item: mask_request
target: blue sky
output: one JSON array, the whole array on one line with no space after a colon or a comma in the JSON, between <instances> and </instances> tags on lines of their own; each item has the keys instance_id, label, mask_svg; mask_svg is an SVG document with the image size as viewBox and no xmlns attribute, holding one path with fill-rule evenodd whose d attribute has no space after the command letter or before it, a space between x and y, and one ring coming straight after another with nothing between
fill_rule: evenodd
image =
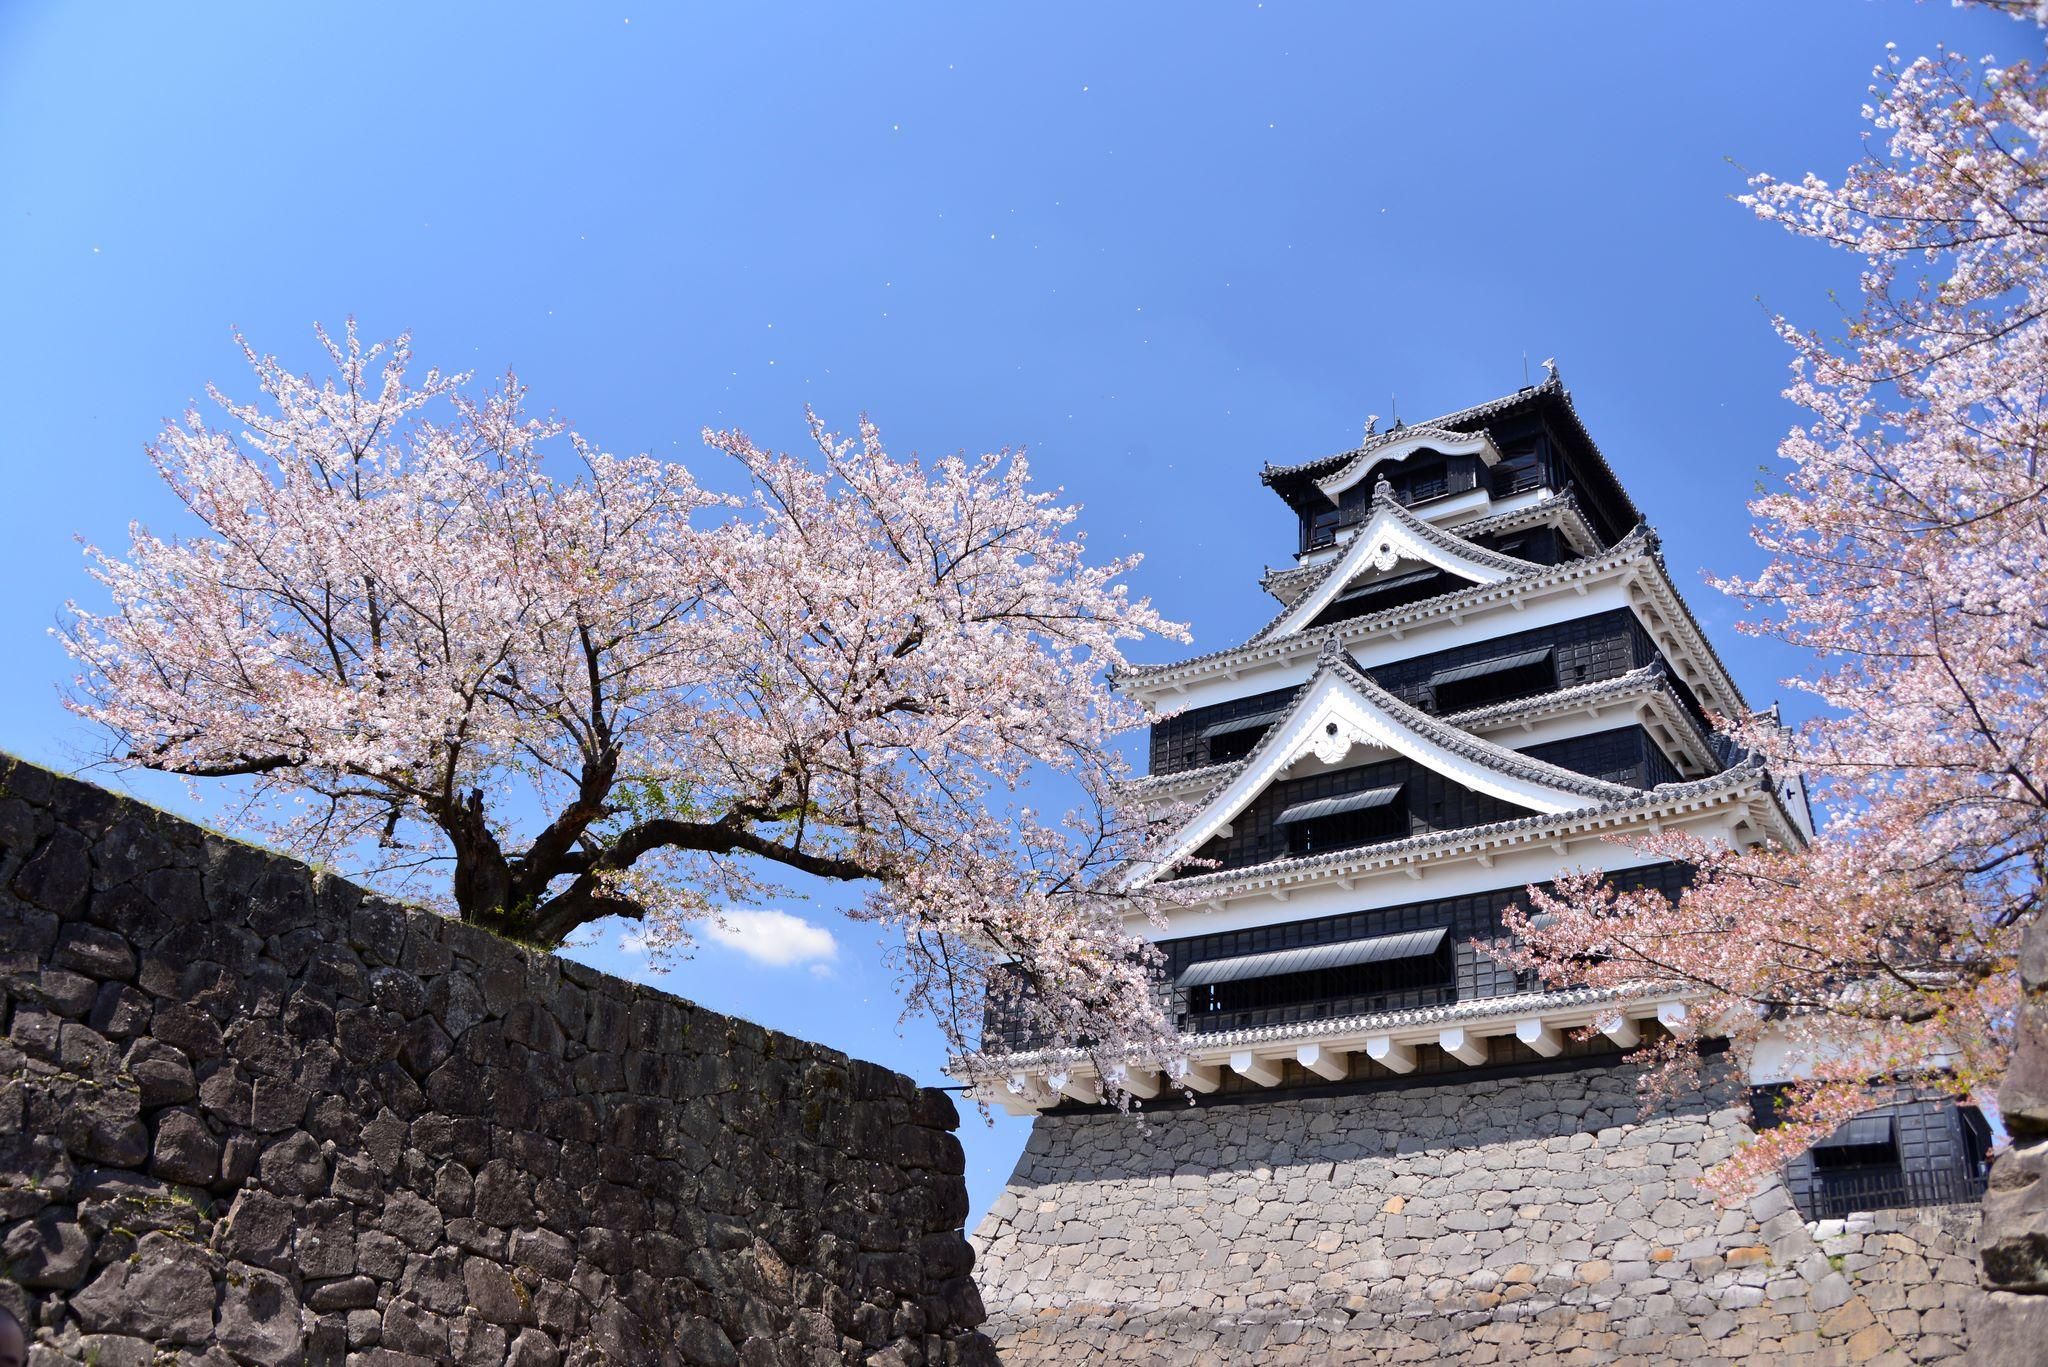
<instances>
[{"instance_id":1,"label":"blue sky","mask_svg":"<svg viewBox=\"0 0 2048 1367\"><path fill-rule=\"evenodd\" d=\"M865 409L899 450L1029 446L1038 476L1081 501L1097 548L1148 554L1137 582L1210 649L1241 639L1269 615L1255 577L1294 548L1285 508L1257 485L1257 467L1347 448L1372 413L1417 419L1509 390L1555 355L1590 427L1654 524L1679 575L1751 565L1743 504L1795 412L1778 398L1786 356L1767 328L1768 308L1823 325L1850 265L1756 223L1730 200L1749 168L1834 174L1859 152L1857 111L1883 44L2009 54L2037 39L2008 20L1898 0L1694 4L771 6L124 6L15 2L0 8L0 439L9 488L0 503L0 747L69 767L94 744L56 705L67 662L45 635L64 599L88 594L73 534L116 545L129 518L179 525L140 448L209 378L241 384L229 329L309 365L310 323L355 314L372 336L412 328L421 360L448 368L518 369L536 397L609 447L667 453L722 481L698 430L740 424L765 443L796 444L806 403L843 426ZM893 983L871 940L825 900L787 908L803 920L712 943L661 981L673 991L937 1081L942 1049L928 1026L898 1028ZM1732 608L1703 587L1692 597L1755 702L1800 663L1731 636ZM976 1218L1001 1188L1026 1127L963 1127ZM594 960L638 972L611 931ZM140 778L134 791L179 806L179 791Z\"/></svg>"}]
</instances>

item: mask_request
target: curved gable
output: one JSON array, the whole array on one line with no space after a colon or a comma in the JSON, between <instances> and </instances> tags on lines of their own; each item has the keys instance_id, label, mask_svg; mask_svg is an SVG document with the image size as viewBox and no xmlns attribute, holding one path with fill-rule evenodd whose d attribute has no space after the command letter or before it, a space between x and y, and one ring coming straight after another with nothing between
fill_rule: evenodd
<instances>
[{"instance_id":1,"label":"curved gable","mask_svg":"<svg viewBox=\"0 0 2048 1367\"><path fill-rule=\"evenodd\" d=\"M1363 448L1348 462L1330 475L1316 482L1316 487L1334 502L1348 489L1363 481L1377 466L1389 462L1397 462L1426 450L1446 455L1478 455L1487 467L1498 463L1503 457L1488 432L1464 433L1434 426L1418 426L1400 429Z\"/></svg>"},{"instance_id":2,"label":"curved gable","mask_svg":"<svg viewBox=\"0 0 2048 1367\"><path fill-rule=\"evenodd\" d=\"M1393 497L1391 488L1382 480L1374 489L1374 514L1351 538L1344 553L1316 585L1300 597L1274 622L1255 636L1254 640L1301 631L1338 597L1371 571L1389 571L1403 561L1421 562L1477 584L1492 584L1541 568L1534 563L1492 551L1416 517Z\"/></svg>"},{"instance_id":3,"label":"curved gable","mask_svg":"<svg viewBox=\"0 0 2048 1367\"><path fill-rule=\"evenodd\" d=\"M1204 801L1168 846L1136 872L1133 885L1151 882L1206 843L1299 761L1311 757L1327 765L1337 765L1354 747L1365 746L1398 754L1472 790L1545 816L1640 796L1635 788L1583 776L1458 730L1398 700L1330 647L1312 677L1297 693L1284 718Z\"/></svg>"}]
</instances>

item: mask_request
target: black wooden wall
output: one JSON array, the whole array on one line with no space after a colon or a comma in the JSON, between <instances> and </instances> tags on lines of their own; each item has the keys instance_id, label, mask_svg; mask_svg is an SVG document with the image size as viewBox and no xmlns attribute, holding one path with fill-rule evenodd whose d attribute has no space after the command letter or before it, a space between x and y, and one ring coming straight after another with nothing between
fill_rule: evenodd
<instances>
[{"instance_id":1,"label":"black wooden wall","mask_svg":"<svg viewBox=\"0 0 2048 1367\"><path fill-rule=\"evenodd\" d=\"M1175 1013L1179 1008L1172 982L1195 962L1347 941L1412 930L1446 927L1453 945L1455 1000L1499 996L1535 989L1535 978L1504 966L1472 944L1502 937L1501 914L1509 904L1527 904L1526 887L1518 885L1470 895L1160 941L1165 966L1155 988L1163 1008ZM1690 865L1667 863L1613 873L1610 882L1620 889L1654 888L1674 898L1691 882L1693 871ZM1047 1042L1024 1031L1002 1003L1003 991L993 993L984 1026L985 1048L1015 1051L1039 1046ZM1331 1002L1330 1014L1351 1014L1354 1009L1374 1009L1368 1004Z\"/></svg>"},{"instance_id":2,"label":"black wooden wall","mask_svg":"<svg viewBox=\"0 0 2048 1367\"><path fill-rule=\"evenodd\" d=\"M1232 834L1205 842L1195 857L1228 868L1241 868L1284 857L1289 853L1289 830L1274 823L1284 809L1295 804L1397 784L1404 785L1408 829L1393 838L1490 824L1532 815L1530 810L1471 790L1432 769L1402 757L1273 783L1231 822ZM1615 782L1644 787L1646 778L1669 782L1670 768L1659 754L1655 765L1649 759L1658 749L1640 727L1629 726L1529 748L1529 755L1566 769ZM1211 867L1189 864L1178 872L1188 876L1214 871Z\"/></svg>"},{"instance_id":3,"label":"black wooden wall","mask_svg":"<svg viewBox=\"0 0 2048 1367\"><path fill-rule=\"evenodd\" d=\"M1624 608L1591 615L1568 622L1448 648L1375 667L1368 672L1377 683L1411 705L1427 709L1430 703L1429 679L1440 671L1550 645L1554 651L1559 687L1616 677L1660 658L1657 648L1632 611ZM1150 729L1150 771L1157 775L1200 767L1210 762L1202 731L1217 723L1285 707L1297 690L1290 688L1270 691L1187 711L1155 723Z\"/></svg>"}]
</instances>

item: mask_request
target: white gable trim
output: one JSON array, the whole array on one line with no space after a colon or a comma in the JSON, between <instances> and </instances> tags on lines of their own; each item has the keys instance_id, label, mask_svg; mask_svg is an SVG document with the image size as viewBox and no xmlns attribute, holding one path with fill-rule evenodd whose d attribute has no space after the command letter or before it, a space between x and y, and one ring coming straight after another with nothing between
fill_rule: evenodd
<instances>
[{"instance_id":1,"label":"white gable trim","mask_svg":"<svg viewBox=\"0 0 2048 1367\"><path fill-rule=\"evenodd\" d=\"M1370 570L1389 571L1402 561L1419 561L1483 586L1500 583L1519 572L1512 566L1524 563L1472 545L1450 533L1434 530L1425 534L1419 521L1395 503L1385 502L1350 541L1342 559L1313 591L1301 598L1268 634L1274 637L1298 632ZM1530 562L1526 570L1538 568Z\"/></svg>"},{"instance_id":2,"label":"white gable trim","mask_svg":"<svg viewBox=\"0 0 2048 1367\"><path fill-rule=\"evenodd\" d=\"M1409 428L1384 444L1362 453L1336 472L1317 483L1317 488L1335 503L1343 492L1364 480L1375 467L1385 462L1402 460L1423 450L1433 450L1448 455L1478 455L1487 466L1497 464L1503 456L1486 431L1467 434L1426 427Z\"/></svg>"},{"instance_id":3,"label":"white gable trim","mask_svg":"<svg viewBox=\"0 0 2048 1367\"><path fill-rule=\"evenodd\" d=\"M1241 771L1202 806L1167 848L1134 871L1132 886L1148 884L1215 836L1295 764L1310 756L1325 765L1338 765L1355 746L1390 751L1437 772L1470 789L1547 816L1594 807L1601 799L1550 784L1527 772L1507 772L1454 749L1418 731L1333 668L1322 669L1279 727L1262 741ZM1536 762L1486 741L1469 738L1469 746L1483 754L1495 753L1512 767L1525 769Z\"/></svg>"}]
</instances>

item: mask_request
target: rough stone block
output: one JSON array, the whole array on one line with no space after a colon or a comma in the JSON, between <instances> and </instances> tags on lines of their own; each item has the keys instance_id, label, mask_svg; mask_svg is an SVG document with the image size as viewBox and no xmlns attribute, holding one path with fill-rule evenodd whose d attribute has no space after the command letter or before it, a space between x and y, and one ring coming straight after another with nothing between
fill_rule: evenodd
<instances>
[{"instance_id":1,"label":"rough stone block","mask_svg":"<svg viewBox=\"0 0 2048 1367\"><path fill-rule=\"evenodd\" d=\"M401 906L149 809L0 756L0 1085L0 1251L14 1280L0 1283L0 1302L44 1329L35 1361L90 1359L112 1367L175 1352L195 1364L561 1364L568 1360L796 1361L846 1353L919 1364L991 1362L959 1225L966 1203L952 1101L897 1075ZM831 1092L828 1123L807 1118L801 1100L820 1087Z\"/></svg>"},{"instance_id":2,"label":"rough stone block","mask_svg":"<svg viewBox=\"0 0 2048 1367\"><path fill-rule=\"evenodd\" d=\"M200 1345L208 1341L214 1326L215 1305L214 1266L208 1254L189 1240L160 1230L143 1235L132 1255L107 1265L84 1289L72 1297L69 1304L88 1333L124 1334L148 1339L160 1345Z\"/></svg>"}]
</instances>

